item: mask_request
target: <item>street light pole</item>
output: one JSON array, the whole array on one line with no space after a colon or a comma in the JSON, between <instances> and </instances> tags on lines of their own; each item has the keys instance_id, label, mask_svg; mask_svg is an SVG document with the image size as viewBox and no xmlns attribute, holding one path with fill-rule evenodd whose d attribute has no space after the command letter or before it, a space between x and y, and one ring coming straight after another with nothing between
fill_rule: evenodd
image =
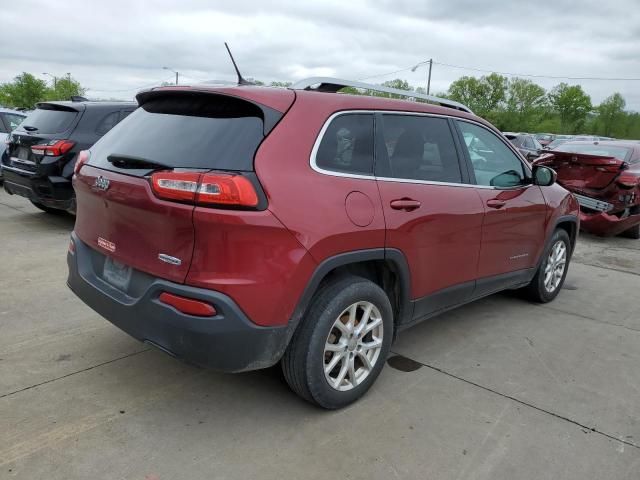
<instances>
[{"instance_id":1,"label":"street light pole","mask_svg":"<svg viewBox=\"0 0 640 480\"><path fill-rule=\"evenodd\" d=\"M51 76L53 78L54 90L57 88L57 78L56 76L46 72L44 72L41 74Z\"/></svg>"},{"instance_id":2,"label":"street light pole","mask_svg":"<svg viewBox=\"0 0 640 480\"><path fill-rule=\"evenodd\" d=\"M427 86L426 93L430 95L431 72L432 74L433 59L429 59L428 61L424 61L417 64L410 71L414 72L421 66L427 64L429 65L429 67L427 75Z\"/></svg>"},{"instance_id":3,"label":"street light pole","mask_svg":"<svg viewBox=\"0 0 640 480\"><path fill-rule=\"evenodd\" d=\"M161 67L166 70L167 70L171 71L175 73L175 85L178 85L179 79L179 72L165 66Z\"/></svg>"}]
</instances>

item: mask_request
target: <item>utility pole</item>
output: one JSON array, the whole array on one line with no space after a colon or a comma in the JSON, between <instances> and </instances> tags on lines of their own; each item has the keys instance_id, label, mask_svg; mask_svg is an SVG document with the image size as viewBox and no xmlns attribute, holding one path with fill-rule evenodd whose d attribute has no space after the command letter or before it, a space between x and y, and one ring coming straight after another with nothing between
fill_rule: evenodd
<instances>
[{"instance_id":1,"label":"utility pole","mask_svg":"<svg viewBox=\"0 0 640 480\"><path fill-rule=\"evenodd\" d=\"M175 73L175 85L178 85L179 81L179 72L168 67L164 66L163 65L162 69L171 71Z\"/></svg>"},{"instance_id":2,"label":"utility pole","mask_svg":"<svg viewBox=\"0 0 640 480\"><path fill-rule=\"evenodd\" d=\"M41 74L46 75L47 75L53 78L53 82L54 90L56 89L57 85L57 78L56 76L51 74L47 72L44 72Z\"/></svg>"},{"instance_id":3,"label":"utility pole","mask_svg":"<svg viewBox=\"0 0 640 480\"><path fill-rule=\"evenodd\" d=\"M430 89L431 77L433 61L431 58L429 61L429 64L428 76L427 85L427 89L426 93L429 94L430 94Z\"/></svg>"}]
</instances>

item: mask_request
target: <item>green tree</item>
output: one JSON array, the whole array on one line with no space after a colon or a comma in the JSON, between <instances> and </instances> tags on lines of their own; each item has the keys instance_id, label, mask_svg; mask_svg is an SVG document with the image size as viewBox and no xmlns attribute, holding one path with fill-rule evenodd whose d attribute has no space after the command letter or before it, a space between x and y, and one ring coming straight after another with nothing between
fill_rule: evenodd
<instances>
[{"instance_id":1,"label":"green tree","mask_svg":"<svg viewBox=\"0 0 640 480\"><path fill-rule=\"evenodd\" d=\"M510 129L516 131L530 131L534 124L538 124L543 114L546 101L546 91L540 86L529 80L518 78L514 78L509 81L508 85L505 114L509 124Z\"/></svg>"},{"instance_id":2,"label":"green tree","mask_svg":"<svg viewBox=\"0 0 640 480\"><path fill-rule=\"evenodd\" d=\"M618 124L622 121L625 115L624 110L626 103L622 95L618 93L614 93L614 94L606 98L597 108L598 115L597 120L598 124L602 125L604 136L611 136L614 128Z\"/></svg>"},{"instance_id":3,"label":"green tree","mask_svg":"<svg viewBox=\"0 0 640 480\"><path fill-rule=\"evenodd\" d=\"M83 96L86 92L86 88L83 88L78 81L74 80L71 76L59 78L55 84L54 88L47 89L46 98L48 100L70 100L74 96Z\"/></svg>"},{"instance_id":4,"label":"green tree","mask_svg":"<svg viewBox=\"0 0 640 480\"><path fill-rule=\"evenodd\" d=\"M552 89L548 96L549 101L552 108L559 115L560 121L560 127L563 132L576 133L584 126L587 116L592 110L591 98L585 93L580 85L576 85L570 86L565 83L561 83Z\"/></svg>"},{"instance_id":5,"label":"green tree","mask_svg":"<svg viewBox=\"0 0 640 480\"><path fill-rule=\"evenodd\" d=\"M36 103L45 99L48 90L45 82L28 73L24 72L20 75L16 76L12 82L7 83L0 85L0 103L10 107L22 107L30 109L34 108Z\"/></svg>"},{"instance_id":6,"label":"green tree","mask_svg":"<svg viewBox=\"0 0 640 480\"><path fill-rule=\"evenodd\" d=\"M292 84L291 82L273 81L270 84L270 86L275 87L289 88Z\"/></svg>"},{"instance_id":7,"label":"green tree","mask_svg":"<svg viewBox=\"0 0 640 480\"><path fill-rule=\"evenodd\" d=\"M494 73L480 78L464 76L453 82L450 86L446 96L451 99L464 104L478 115L486 118L494 116L493 114L498 110L505 99L507 84L507 79L500 75Z\"/></svg>"}]
</instances>

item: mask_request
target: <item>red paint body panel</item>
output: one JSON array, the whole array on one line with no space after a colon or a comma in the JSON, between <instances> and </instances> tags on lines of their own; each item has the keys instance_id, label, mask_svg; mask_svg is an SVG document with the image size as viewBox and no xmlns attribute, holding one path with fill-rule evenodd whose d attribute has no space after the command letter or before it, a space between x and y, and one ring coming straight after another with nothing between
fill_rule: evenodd
<instances>
[{"instance_id":1,"label":"red paint body panel","mask_svg":"<svg viewBox=\"0 0 640 480\"><path fill-rule=\"evenodd\" d=\"M116 173L85 165L74 178L74 186L78 204L82 205L77 211L75 231L79 238L88 245L121 262L147 273L176 282L182 283L187 275L191 261L194 242L194 233L192 221L193 206L158 199L153 194L148 180ZM99 190L93 186L98 175L108 179L110 183L107 191ZM174 265L162 262L157 257L162 253L180 259L181 265ZM98 245L98 237L114 244L115 249L106 249Z\"/></svg>"},{"instance_id":2,"label":"red paint body panel","mask_svg":"<svg viewBox=\"0 0 640 480\"><path fill-rule=\"evenodd\" d=\"M269 201L269 208L318 262L330 256L354 250L384 247L385 225L377 184L374 179L361 179L321 174L312 170L309 161L313 146L319 132L327 118L336 111L335 102L327 102L324 95L299 91L295 104L262 144L255 158L255 169ZM352 191L359 191L369 199L371 204L361 201L350 204L348 215L345 205L347 197ZM357 218L372 218L368 225L359 228L351 219L350 215ZM339 100L343 96L331 96Z\"/></svg>"},{"instance_id":3,"label":"red paint body panel","mask_svg":"<svg viewBox=\"0 0 640 480\"><path fill-rule=\"evenodd\" d=\"M299 244L291 233L268 211L245 211L219 210L196 206L194 213L195 242L192 265L186 280L188 285L219 291L233 298L252 321L259 325L268 326L282 325L288 322L296 303L316 265L306 250Z\"/></svg>"},{"instance_id":4,"label":"red paint body panel","mask_svg":"<svg viewBox=\"0 0 640 480\"><path fill-rule=\"evenodd\" d=\"M412 291L411 298L416 299L457 284L475 280L477 273L484 210L481 202L474 188L427 184L406 183L381 181L379 186L388 229L387 234L386 246L398 249L404 253L410 266ZM413 211L396 210L390 207L392 200L408 198L421 202L421 206Z\"/></svg>"},{"instance_id":5,"label":"red paint body panel","mask_svg":"<svg viewBox=\"0 0 640 480\"><path fill-rule=\"evenodd\" d=\"M482 229L482 245L478 270L478 278L491 276L534 267L543 248L546 233L545 227L551 212L545 203L540 187L530 185L526 187L512 190L476 189L481 198L486 212ZM496 201L500 208L492 208L487 205L492 201Z\"/></svg>"}]
</instances>

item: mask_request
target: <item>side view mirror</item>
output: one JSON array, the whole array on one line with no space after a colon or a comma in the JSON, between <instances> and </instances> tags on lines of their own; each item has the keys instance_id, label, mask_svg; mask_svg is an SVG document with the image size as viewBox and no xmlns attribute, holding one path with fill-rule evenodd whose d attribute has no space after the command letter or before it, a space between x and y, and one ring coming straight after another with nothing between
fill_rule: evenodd
<instances>
[{"instance_id":1,"label":"side view mirror","mask_svg":"<svg viewBox=\"0 0 640 480\"><path fill-rule=\"evenodd\" d=\"M534 165L532 174L533 176L533 184L540 186L551 186L556 182L557 178L557 173L552 169L548 167L540 165Z\"/></svg>"}]
</instances>

